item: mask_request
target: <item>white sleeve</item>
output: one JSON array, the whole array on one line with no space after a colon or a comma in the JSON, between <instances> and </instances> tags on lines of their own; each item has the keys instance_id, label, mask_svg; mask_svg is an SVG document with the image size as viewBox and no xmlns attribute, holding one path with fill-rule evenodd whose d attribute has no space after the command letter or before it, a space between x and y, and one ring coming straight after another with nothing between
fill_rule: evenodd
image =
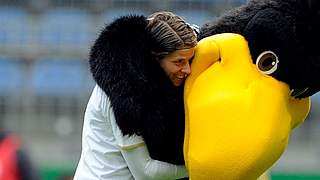
<instances>
[{"instance_id":1,"label":"white sleeve","mask_svg":"<svg viewBox=\"0 0 320 180\"><path fill-rule=\"evenodd\" d=\"M108 98L97 85L88 103L84 125L83 143L81 156L75 175L75 180L86 179L117 179L117 177L111 175L114 170L113 166L122 167L121 175L121 179L131 179L133 175L135 180L170 180L182 178L188 176L187 172L184 166L179 166L151 159L146 146L141 136L134 135L130 136L123 136L121 131L116 123L113 111L110 105ZM107 153L117 152L118 151L120 156L110 156L106 157ZM118 174L119 176L119 170L117 170Z\"/></svg>"},{"instance_id":2,"label":"white sleeve","mask_svg":"<svg viewBox=\"0 0 320 180\"><path fill-rule=\"evenodd\" d=\"M121 152L124 158L127 163L129 169L133 176L137 180L171 180L183 178L188 176L187 170L184 165L176 165L156 160L151 159L150 155L144 142L141 136L134 135L130 136L124 136L114 120L113 125L113 132Z\"/></svg>"},{"instance_id":3,"label":"white sleeve","mask_svg":"<svg viewBox=\"0 0 320 180\"><path fill-rule=\"evenodd\" d=\"M121 149L122 154L126 161L129 168L129 169L136 180L169 180L178 179L186 177L188 177L188 174L186 169L184 165L176 165L164 162L151 159L149 155L148 151L145 145L136 147L132 148L126 149Z\"/></svg>"},{"instance_id":4,"label":"white sleeve","mask_svg":"<svg viewBox=\"0 0 320 180\"><path fill-rule=\"evenodd\" d=\"M113 115L110 117L108 116L112 114L110 107L107 97L97 85L93 91L89 101L86 109L83 127L82 140L82 145L81 156L74 176L74 180L133 180L133 178L125 160L123 157L114 137L111 125L110 119Z\"/></svg>"}]
</instances>

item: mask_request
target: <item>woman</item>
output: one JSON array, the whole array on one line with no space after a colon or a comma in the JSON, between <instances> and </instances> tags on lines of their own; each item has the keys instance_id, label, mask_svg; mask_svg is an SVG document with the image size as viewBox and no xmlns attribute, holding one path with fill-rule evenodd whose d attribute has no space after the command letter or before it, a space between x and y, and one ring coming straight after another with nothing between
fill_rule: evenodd
<instances>
[{"instance_id":1,"label":"woman","mask_svg":"<svg viewBox=\"0 0 320 180\"><path fill-rule=\"evenodd\" d=\"M190 73L190 61L194 55L194 51L197 41L196 35L191 26L187 24L181 17L169 12L159 12L151 15L147 18L143 16L125 16L117 19L104 29L92 47L89 63L93 77L97 84L93 91L86 110L83 128L82 147L81 157L75 175L75 179L122 179L176 179L188 176L184 166L183 151L184 122L183 87L184 80Z\"/></svg>"}]
</instances>

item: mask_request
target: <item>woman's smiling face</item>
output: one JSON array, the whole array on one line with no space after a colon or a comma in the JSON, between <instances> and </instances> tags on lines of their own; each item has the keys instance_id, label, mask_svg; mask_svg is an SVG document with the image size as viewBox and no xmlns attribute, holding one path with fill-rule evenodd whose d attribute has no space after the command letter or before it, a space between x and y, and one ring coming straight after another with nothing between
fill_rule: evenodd
<instances>
[{"instance_id":1,"label":"woman's smiling face","mask_svg":"<svg viewBox=\"0 0 320 180\"><path fill-rule=\"evenodd\" d=\"M190 62L194 55L195 47L192 48L177 50L165 56L159 61L160 65L170 79L172 83L176 86L178 86L182 85L187 76L191 73L190 64Z\"/></svg>"}]
</instances>

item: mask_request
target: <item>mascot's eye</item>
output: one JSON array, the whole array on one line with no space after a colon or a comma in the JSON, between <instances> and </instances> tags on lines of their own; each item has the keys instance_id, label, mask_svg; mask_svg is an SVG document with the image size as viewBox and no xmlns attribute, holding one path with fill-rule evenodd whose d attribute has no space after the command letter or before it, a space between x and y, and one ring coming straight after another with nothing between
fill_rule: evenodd
<instances>
[{"instance_id":1,"label":"mascot's eye","mask_svg":"<svg viewBox=\"0 0 320 180\"><path fill-rule=\"evenodd\" d=\"M271 74L277 70L279 61L277 56L274 52L270 51L263 51L258 57L256 61L256 65L259 70L264 74L270 75Z\"/></svg>"}]
</instances>

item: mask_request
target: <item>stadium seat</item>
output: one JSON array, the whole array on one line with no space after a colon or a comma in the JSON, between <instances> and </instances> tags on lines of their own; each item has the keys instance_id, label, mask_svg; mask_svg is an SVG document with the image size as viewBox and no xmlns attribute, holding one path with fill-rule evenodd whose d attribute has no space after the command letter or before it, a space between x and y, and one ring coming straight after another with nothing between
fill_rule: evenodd
<instances>
[{"instance_id":1,"label":"stadium seat","mask_svg":"<svg viewBox=\"0 0 320 180\"><path fill-rule=\"evenodd\" d=\"M229 0L229 3L233 6L239 6L246 3L246 0Z\"/></svg>"},{"instance_id":2,"label":"stadium seat","mask_svg":"<svg viewBox=\"0 0 320 180\"><path fill-rule=\"evenodd\" d=\"M93 22L90 15L85 11L80 9L70 8L55 8L57 9L52 9L45 12L42 17L40 21L39 34L39 44L46 45L50 47L59 48L66 48L70 47L81 48L87 48L90 42L93 38L95 34L93 32L94 27Z\"/></svg>"},{"instance_id":3,"label":"stadium seat","mask_svg":"<svg viewBox=\"0 0 320 180\"><path fill-rule=\"evenodd\" d=\"M201 3L208 5L211 5L209 4L213 2L217 0L212 1L214 0L175 0L176 3L195 3L200 4L198 3L202 4Z\"/></svg>"},{"instance_id":4,"label":"stadium seat","mask_svg":"<svg viewBox=\"0 0 320 180\"><path fill-rule=\"evenodd\" d=\"M20 93L21 94L23 86L24 78L24 72L21 65L21 61L20 61L16 59L5 57L0 57L0 96L15 96Z\"/></svg>"},{"instance_id":5,"label":"stadium seat","mask_svg":"<svg viewBox=\"0 0 320 180\"><path fill-rule=\"evenodd\" d=\"M189 9L191 10L177 10L176 13L178 15L184 17L185 20L190 23L199 25L199 26L210 20L214 19L214 17L207 12L205 11L197 10L193 10Z\"/></svg>"},{"instance_id":6,"label":"stadium seat","mask_svg":"<svg viewBox=\"0 0 320 180\"><path fill-rule=\"evenodd\" d=\"M60 97L71 97L69 96L75 97L83 94L83 90L86 84L86 69L83 62L79 60L71 59L65 59L50 58L46 59L39 60L33 64L31 73L32 78L31 82L32 90L35 96Z\"/></svg>"},{"instance_id":7,"label":"stadium seat","mask_svg":"<svg viewBox=\"0 0 320 180\"><path fill-rule=\"evenodd\" d=\"M141 9L127 8L120 8L118 9L109 9L102 13L100 23L98 23L102 25L104 24L112 22L115 18L117 18L121 16L132 14L143 15L147 16L149 14Z\"/></svg>"},{"instance_id":8,"label":"stadium seat","mask_svg":"<svg viewBox=\"0 0 320 180\"><path fill-rule=\"evenodd\" d=\"M318 104L320 107L320 93L319 92L317 93L311 97L313 104Z\"/></svg>"},{"instance_id":9,"label":"stadium seat","mask_svg":"<svg viewBox=\"0 0 320 180\"><path fill-rule=\"evenodd\" d=\"M15 7L0 7L0 45L3 46L18 46L25 45L30 41L31 35L31 29L29 22L28 14L25 10Z\"/></svg>"}]
</instances>

